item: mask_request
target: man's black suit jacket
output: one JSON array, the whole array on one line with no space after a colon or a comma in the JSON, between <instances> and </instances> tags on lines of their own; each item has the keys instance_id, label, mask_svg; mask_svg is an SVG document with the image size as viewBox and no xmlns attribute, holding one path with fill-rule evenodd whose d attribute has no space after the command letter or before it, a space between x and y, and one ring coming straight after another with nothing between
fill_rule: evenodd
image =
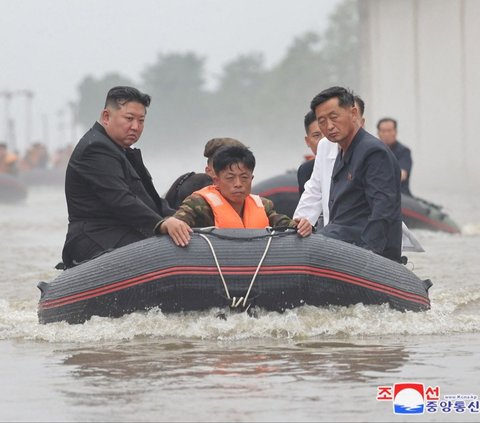
<instances>
[{"instance_id":1,"label":"man's black suit jacket","mask_svg":"<svg viewBox=\"0 0 480 423\"><path fill-rule=\"evenodd\" d=\"M305 162L300 165L297 171L297 179L299 188L299 192L300 196L302 195L305 189L305 183L310 179L313 172L314 164L316 159L312 159Z\"/></svg>"},{"instance_id":2,"label":"man's black suit jacket","mask_svg":"<svg viewBox=\"0 0 480 423\"><path fill-rule=\"evenodd\" d=\"M118 247L119 242L125 244L121 239L131 242L153 236L155 226L165 216L173 214L174 210L170 209L166 201L160 198L153 185L151 176L143 163L139 149L123 149L108 137L103 127L97 122L81 139L74 150L67 166L65 184L65 190L69 221L68 230L62 256L65 266L70 267L76 262L88 259L79 249L90 250L96 253Z\"/></svg>"}]
</instances>

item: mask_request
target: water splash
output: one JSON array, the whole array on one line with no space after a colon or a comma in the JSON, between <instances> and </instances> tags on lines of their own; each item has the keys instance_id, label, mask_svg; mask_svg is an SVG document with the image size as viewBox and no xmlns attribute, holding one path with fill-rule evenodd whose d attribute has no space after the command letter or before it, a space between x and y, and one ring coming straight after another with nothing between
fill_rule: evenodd
<instances>
[{"instance_id":1,"label":"water splash","mask_svg":"<svg viewBox=\"0 0 480 423\"><path fill-rule=\"evenodd\" d=\"M38 323L36 312L36 303L31 301L15 302L0 300L0 339L20 339L44 341L54 343L82 343L86 342L130 340L136 337L182 338L229 340L237 340L253 338L300 339L315 337L383 336L388 335L430 335L480 332L480 316L477 311L480 300L480 293L466 289L457 291L455 297L446 291L437 293L432 299L432 309L426 312L401 312L391 309L387 305L375 306L367 306L360 304L348 307L333 306L324 308L306 306L283 313L269 312L259 310L256 317L251 317L244 313L226 313L226 319L217 318L219 308L203 312L190 312L171 314L164 314L160 309L153 309L147 312L129 314L117 319L95 317L81 325L70 325L64 322L42 325Z\"/></svg>"},{"instance_id":2,"label":"water splash","mask_svg":"<svg viewBox=\"0 0 480 423\"><path fill-rule=\"evenodd\" d=\"M468 224L463 226L462 229L462 234L468 236L480 235L480 224L478 223L476 224Z\"/></svg>"}]
</instances>

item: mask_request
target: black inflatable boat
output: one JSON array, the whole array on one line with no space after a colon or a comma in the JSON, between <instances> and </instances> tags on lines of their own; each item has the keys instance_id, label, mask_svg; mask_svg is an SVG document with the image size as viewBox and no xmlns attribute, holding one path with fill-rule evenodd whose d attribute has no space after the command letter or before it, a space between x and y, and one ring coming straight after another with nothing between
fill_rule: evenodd
<instances>
[{"instance_id":1,"label":"black inflatable boat","mask_svg":"<svg viewBox=\"0 0 480 423\"><path fill-rule=\"evenodd\" d=\"M461 233L460 228L443 210L441 206L432 203L417 197L402 194L402 212L403 220L409 229L426 229L434 231L441 231L451 233ZM300 198L296 171L290 171L283 174L272 177L264 180L255 185L252 190L254 193L270 199L274 202L276 211L292 217Z\"/></svg>"},{"instance_id":2,"label":"black inflatable boat","mask_svg":"<svg viewBox=\"0 0 480 423\"><path fill-rule=\"evenodd\" d=\"M158 307L164 312L175 312L230 307L242 309L253 307L279 312L306 304L317 306L339 305L344 306L360 303L368 305L388 303L393 309L421 311L430 309L428 290L431 285L430 280L422 280L404 266L355 246L317 234L301 239L294 231L278 232L267 230L209 230L194 233L187 248L176 247L168 236L155 237L120 248L65 271L49 283L43 282L38 283L41 294L38 309L39 322L46 323L65 320L70 323L81 323L93 316L119 317L127 313Z\"/></svg>"}]
</instances>

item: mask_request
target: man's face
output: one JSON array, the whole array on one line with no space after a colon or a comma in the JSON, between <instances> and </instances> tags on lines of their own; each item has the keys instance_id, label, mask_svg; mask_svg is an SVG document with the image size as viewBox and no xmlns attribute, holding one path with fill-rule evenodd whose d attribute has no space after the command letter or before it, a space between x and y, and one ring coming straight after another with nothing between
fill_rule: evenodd
<instances>
[{"instance_id":1,"label":"man's face","mask_svg":"<svg viewBox=\"0 0 480 423\"><path fill-rule=\"evenodd\" d=\"M384 121L379 125L378 132L378 137L387 145L393 145L396 141L397 135L397 131L395 127L394 122L390 121Z\"/></svg>"},{"instance_id":2,"label":"man's face","mask_svg":"<svg viewBox=\"0 0 480 423\"><path fill-rule=\"evenodd\" d=\"M323 135L328 138L331 142L339 143L341 145L352 140L357 131L359 122L358 119L358 111L356 107L349 106L345 107L340 107L338 98L332 98L319 105L314 109L319 126L319 128Z\"/></svg>"},{"instance_id":3,"label":"man's face","mask_svg":"<svg viewBox=\"0 0 480 423\"><path fill-rule=\"evenodd\" d=\"M305 137L305 141L307 145L312 151L315 156L317 152L317 147L319 142L322 137L322 133L319 128L318 122L317 121L313 121L308 127L308 131L306 136Z\"/></svg>"},{"instance_id":4,"label":"man's face","mask_svg":"<svg viewBox=\"0 0 480 423\"><path fill-rule=\"evenodd\" d=\"M123 148L128 148L138 141L143 131L146 112L145 106L137 102L127 102L118 109L116 109L109 107L103 110L102 115L102 124L110 138Z\"/></svg>"},{"instance_id":5,"label":"man's face","mask_svg":"<svg viewBox=\"0 0 480 423\"><path fill-rule=\"evenodd\" d=\"M237 205L242 206L245 199L251 192L251 188L253 177L252 171L245 167L242 163L238 164L234 164L229 168L223 170L213 177L213 181L222 195L224 197L233 205Z\"/></svg>"}]
</instances>

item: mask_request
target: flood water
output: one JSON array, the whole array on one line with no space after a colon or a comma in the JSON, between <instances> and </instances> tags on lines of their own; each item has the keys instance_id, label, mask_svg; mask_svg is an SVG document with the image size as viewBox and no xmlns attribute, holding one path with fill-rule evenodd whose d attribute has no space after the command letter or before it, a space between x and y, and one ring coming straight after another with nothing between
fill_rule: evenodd
<instances>
[{"instance_id":1,"label":"flood water","mask_svg":"<svg viewBox=\"0 0 480 423\"><path fill-rule=\"evenodd\" d=\"M215 311L166 315L159 310L129 315L118 319L94 318L82 325L59 324L39 325L35 310L39 297L37 281L53 279L59 272L53 266L59 261L66 229L66 207L62 188L43 187L30 190L26 202L14 205L0 204L0 421L412 421L414 416L394 415L392 401L376 400L378 387L410 382L440 388L440 394L479 395L480 353L480 195L469 192L436 192L428 199L444 205L447 212L462 228L463 234L455 235L419 230L414 232L424 247L426 253L410 253L408 266L422 279L430 278L434 284L430 291L432 310L422 313L398 312L379 305L326 308L304 307L281 314L263 312L256 319L243 314L228 315L226 320L217 319ZM480 421L480 413L470 410L461 412L453 410L419 415L415 421Z\"/></svg>"}]
</instances>

